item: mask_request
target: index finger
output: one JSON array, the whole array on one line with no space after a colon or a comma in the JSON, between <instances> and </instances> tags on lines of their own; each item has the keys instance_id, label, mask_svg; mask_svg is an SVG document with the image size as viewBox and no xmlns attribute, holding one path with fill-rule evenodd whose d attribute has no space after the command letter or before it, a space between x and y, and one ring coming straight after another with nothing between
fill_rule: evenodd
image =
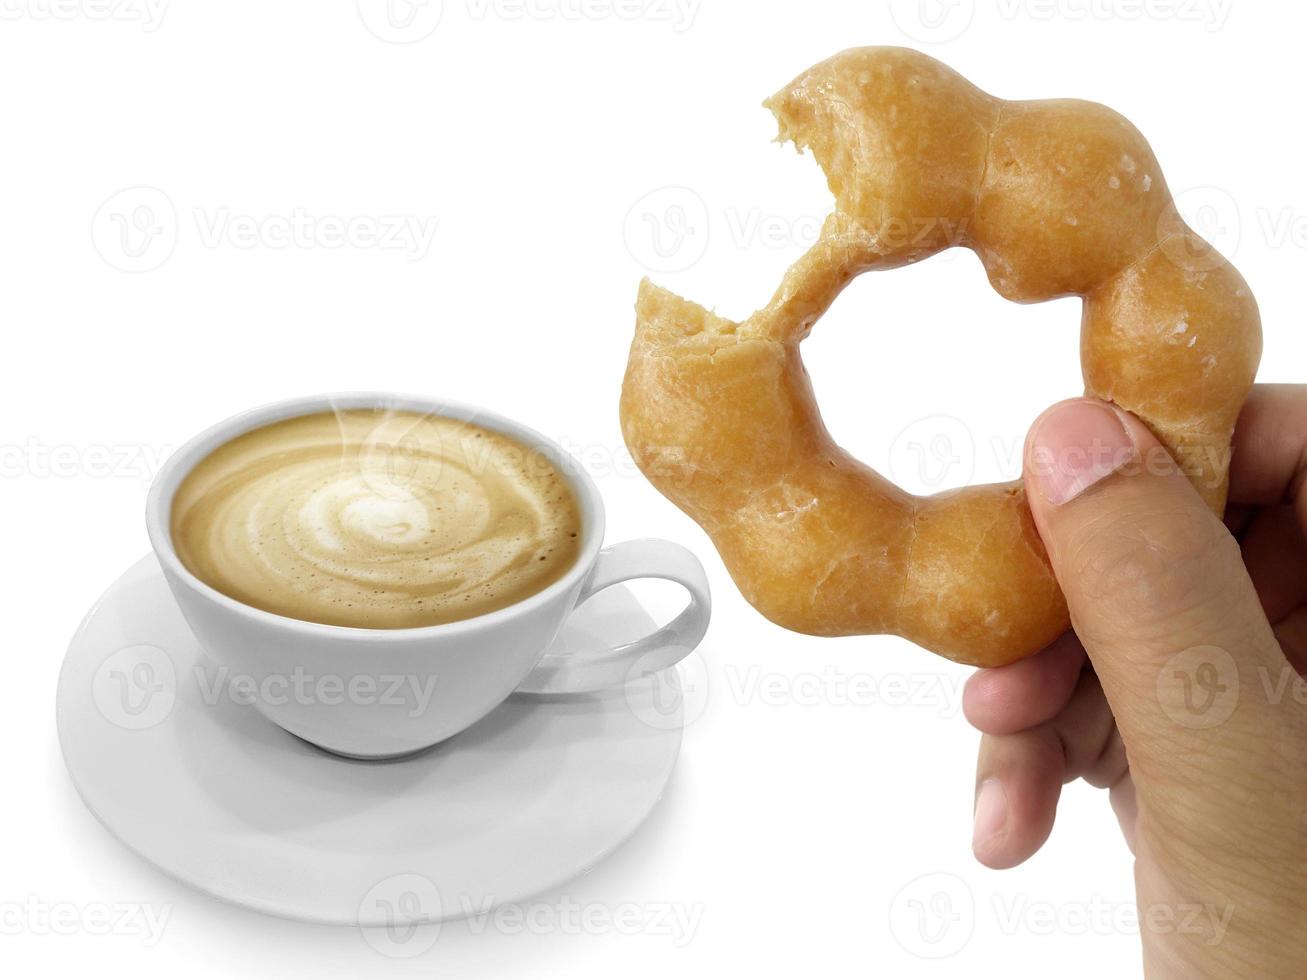
<instances>
[{"instance_id":1,"label":"index finger","mask_svg":"<svg viewBox=\"0 0 1307 980\"><path fill-rule=\"evenodd\" d=\"M1239 418L1233 435L1229 500L1234 504L1265 506L1294 503L1300 523L1307 527L1307 498L1301 491L1307 479L1307 385L1268 384L1253 386Z\"/></svg>"}]
</instances>

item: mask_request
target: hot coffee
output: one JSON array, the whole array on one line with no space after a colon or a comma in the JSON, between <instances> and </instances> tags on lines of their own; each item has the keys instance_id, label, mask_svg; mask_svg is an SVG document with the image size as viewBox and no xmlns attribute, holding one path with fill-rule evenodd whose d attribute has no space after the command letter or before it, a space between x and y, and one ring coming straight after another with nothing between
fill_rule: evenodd
<instances>
[{"instance_id":1,"label":"hot coffee","mask_svg":"<svg viewBox=\"0 0 1307 980\"><path fill-rule=\"evenodd\" d=\"M170 522L173 544L182 563L200 580L238 601L286 617L333 625L387 629L428 626L470 618L512 605L554 583L573 565L579 552L580 508L571 484L550 458L502 434L465 421L408 411L351 409L293 417L241 434L208 455L184 478L173 499Z\"/></svg>"}]
</instances>

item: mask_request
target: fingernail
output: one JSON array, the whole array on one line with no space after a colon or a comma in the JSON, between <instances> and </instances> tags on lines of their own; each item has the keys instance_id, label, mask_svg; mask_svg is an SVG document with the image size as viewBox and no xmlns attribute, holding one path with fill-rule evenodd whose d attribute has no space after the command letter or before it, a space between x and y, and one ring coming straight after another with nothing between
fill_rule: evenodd
<instances>
[{"instance_id":1,"label":"fingernail","mask_svg":"<svg viewBox=\"0 0 1307 980\"><path fill-rule=\"evenodd\" d=\"M1026 477L1049 503L1060 505L1072 500L1103 479L1120 469L1136 455L1134 445L1121 420L1111 408L1090 400L1074 400L1055 406L1041 417L1031 435L1031 448Z\"/></svg>"},{"instance_id":2,"label":"fingernail","mask_svg":"<svg viewBox=\"0 0 1307 980\"><path fill-rule=\"evenodd\" d=\"M999 780L991 778L982 783L977 795L973 821L973 851L978 851L989 841L1004 831L1007 822L1008 806L1005 790Z\"/></svg>"}]
</instances>

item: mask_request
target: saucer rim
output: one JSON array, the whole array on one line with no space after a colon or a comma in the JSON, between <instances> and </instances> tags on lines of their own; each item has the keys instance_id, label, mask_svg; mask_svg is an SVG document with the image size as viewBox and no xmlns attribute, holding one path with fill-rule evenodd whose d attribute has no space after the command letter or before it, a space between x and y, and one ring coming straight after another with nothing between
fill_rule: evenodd
<instances>
[{"instance_id":1,"label":"saucer rim","mask_svg":"<svg viewBox=\"0 0 1307 980\"><path fill-rule=\"evenodd\" d=\"M411 926L437 925L469 918L458 909L432 916L406 918L399 922L371 922L356 918L333 917L298 910L290 905L259 897L225 894L206 883L184 877L128 841L93 805L70 760L65 728L70 709L61 695L65 688L72 649L101 609L125 579L152 562L159 577L163 577L164 571L154 552L150 551L124 569L97 597L80 620L67 643L55 686L55 728L65 772L81 803L107 835L127 852L170 880L229 906L290 921L329 926L343 926L363 931L400 925ZM601 864L625 846L664 804L668 789L677 771L684 742L684 715L674 730L675 744L665 777L650 806L621 833L615 835L579 870L514 898L494 903L493 908L508 904L524 904L564 884L586 878ZM404 765L409 759L352 760L336 756L339 761L366 764ZM305 741L311 749L330 757L334 755ZM412 758L421 758L432 746L414 753Z\"/></svg>"}]
</instances>

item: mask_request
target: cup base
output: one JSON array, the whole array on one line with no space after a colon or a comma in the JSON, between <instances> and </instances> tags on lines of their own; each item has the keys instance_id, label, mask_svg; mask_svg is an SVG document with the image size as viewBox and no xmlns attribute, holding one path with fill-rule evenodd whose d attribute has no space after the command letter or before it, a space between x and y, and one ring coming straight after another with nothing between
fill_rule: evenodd
<instances>
[{"instance_id":1,"label":"cup base","mask_svg":"<svg viewBox=\"0 0 1307 980\"><path fill-rule=\"evenodd\" d=\"M434 750L446 740L415 749L392 753L371 755L367 754L358 754L330 748L282 729L306 745L328 756L347 761L384 763L401 761L411 759Z\"/></svg>"}]
</instances>

